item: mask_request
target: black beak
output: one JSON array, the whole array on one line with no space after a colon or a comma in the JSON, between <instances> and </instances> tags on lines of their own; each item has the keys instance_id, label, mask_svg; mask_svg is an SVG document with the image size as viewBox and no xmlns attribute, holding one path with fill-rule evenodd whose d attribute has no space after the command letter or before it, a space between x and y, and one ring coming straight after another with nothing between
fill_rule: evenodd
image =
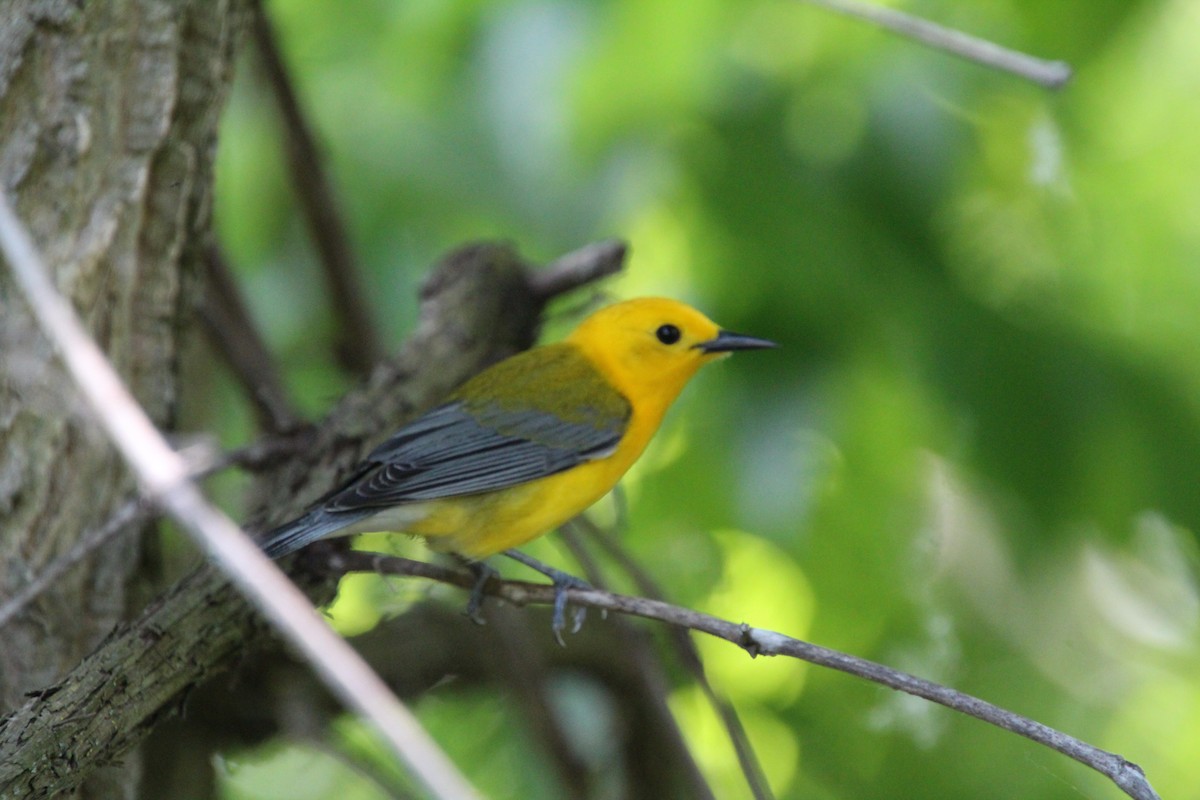
<instances>
[{"instance_id":1,"label":"black beak","mask_svg":"<svg viewBox=\"0 0 1200 800\"><path fill-rule=\"evenodd\" d=\"M774 348L779 345L771 341L720 329L716 338L693 345L706 353L712 353L729 352L739 350L748 350Z\"/></svg>"}]
</instances>

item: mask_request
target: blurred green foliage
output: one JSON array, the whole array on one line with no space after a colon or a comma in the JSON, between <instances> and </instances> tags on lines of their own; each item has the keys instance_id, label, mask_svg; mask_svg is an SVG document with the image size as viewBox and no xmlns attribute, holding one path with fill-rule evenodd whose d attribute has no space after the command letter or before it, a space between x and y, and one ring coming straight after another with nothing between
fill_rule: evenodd
<instances>
[{"instance_id":1,"label":"blurred green foliage","mask_svg":"<svg viewBox=\"0 0 1200 800\"><path fill-rule=\"evenodd\" d=\"M1194 0L905 2L906 10L1076 67L1076 79L1056 94L790 0L569 0L554 2L273 0L269 7L303 100L324 145L379 320L394 343L414 324L415 288L436 256L471 238L509 238L531 259L546 260L598 237L621 236L633 246L626 274L605 287L615 297L660 293L692 301L725 326L781 341L782 349L733 359L699 377L628 481L628 545L678 602L873 658L984 697L1140 762L1165 798L1200 797L1200 609L1196 531L1200 529L1200 12ZM704 644L714 681L740 708L780 798L1117 798L1117 790L1068 760L961 716L822 669L746 658L728 646ZM347 382L329 363L329 310L280 155L280 138L270 98L247 59L222 131L216 210L221 236L302 406L317 414ZM418 708L445 746L491 797L555 797L500 699L440 696ZM694 688L681 684L671 701L721 799L748 796L720 730ZM227 798L301 797L272 779L255 791L252 765L223 769ZM236 413L217 405L228 437L245 433ZM352 598L341 616L352 630L356 613Z\"/></svg>"}]
</instances>

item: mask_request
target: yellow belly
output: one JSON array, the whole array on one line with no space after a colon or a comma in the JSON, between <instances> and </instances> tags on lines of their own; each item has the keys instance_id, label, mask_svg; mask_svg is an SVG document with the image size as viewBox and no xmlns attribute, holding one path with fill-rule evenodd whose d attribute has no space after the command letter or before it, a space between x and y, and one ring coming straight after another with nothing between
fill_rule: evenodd
<instances>
[{"instance_id":1,"label":"yellow belly","mask_svg":"<svg viewBox=\"0 0 1200 800\"><path fill-rule=\"evenodd\" d=\"M611 458L579 466L565 472L497 492L423 503L426 513L423 519L406 527L405 532L425 537L430 547L440 551L454 552L473 559L479 559L525 543L556 528L584 510L609 492L625 470Z\"/></svg>"}]
</instances>

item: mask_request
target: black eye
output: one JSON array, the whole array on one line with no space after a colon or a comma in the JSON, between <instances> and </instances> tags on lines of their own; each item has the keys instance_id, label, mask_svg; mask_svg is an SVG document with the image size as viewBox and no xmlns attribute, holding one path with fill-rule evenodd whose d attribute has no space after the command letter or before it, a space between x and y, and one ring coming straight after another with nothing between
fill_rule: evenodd
<instances>
[{"instance_id":1,"label":"black eye","mask_svg":"<svg viewBox=\"0 0 1200 800\"><path fill-rule=\"evenodd\" d=\"M681 332L677 326L670 324L662 324L656 331L656 336L658 340L664 344L669 345L676 343L681 337Z\"/></svg>"}]
</instances>

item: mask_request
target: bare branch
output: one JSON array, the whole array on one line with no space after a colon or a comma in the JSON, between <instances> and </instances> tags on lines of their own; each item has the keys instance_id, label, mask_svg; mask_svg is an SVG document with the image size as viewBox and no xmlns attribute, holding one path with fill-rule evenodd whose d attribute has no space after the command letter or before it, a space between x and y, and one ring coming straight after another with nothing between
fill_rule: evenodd
<instances>
[{"instance_id":1,"label":"bare branch","mask_svg":"<svg viewBox=\"0 0 1200 800\"><path fill-rule=\"evenodd\" d=\"M143 498L136 495L127 500L98 527L84 533L68 552L48 563L37 576L0 606L0 629L71 569L123 531L149 520L160 512ZM191 477L198 479L236 465L254 467L268 461L293 455L300 447L294 439L284 436L273 436L240 449L222 454L192 467Z\"/></svg>"},{"instance_id":2,"label":"bare branch","mask_svg":"<svg viewBox=\"0 0 1200 800\"><path fill-rule=\"evenodd\" d=\"M1122 791L1135 800L1161 800L1138 765L1055 729L972 696L892 668L765 629L755 628L659 601L597 590L567 589L570 604L657 620L724 639L745 649L751 656L787 656L850 674L931 701L1032 740L1084 764L1111 779ZM371 572L427 578L470 590L475 578L467 572L392 556L354 551L326 555L326 568L335 576L352 572ZM555 596L555 586L494 579L487 584L487 593L519 606L553 604Z\"/></svg>"},{"instance_id":3,"label":"bare branch","mask_svg":"<svg viewBox=\"0 0 1200 800\"><path fill-rule=\"evenodd\" d=\"M199 317L209 338L226 361L232 373L245 389L261 424L267 431L286 431L295 428L300 418L289 400L275 362L252 319L226 261L216 245L206 247L205 262L207 282L198 305Z\"/></svg>"},{"instance_id":4,"label":"bare branch","mask_svg":"<svg viewBox=\"0 0 1200 800\"><path fill-rule=\"evenodd\" d=\"M365 376L384 354L361 284L361 277L345 228L332 185L323 166L314 134L303 112L276 40L273 28L261 0L251 0L253 22L252 33L269 84L275 96L285 128L287 150L292 176L301 206L320 257L327 288L340 325L337 356L344 367L355 374Z\"/></svg>"},{"instance_id":5,"label":"bare branch","mask_svg":"<svg viewBox=\"0 0 1200 800\"><path fill-rule=\"evenodd\" d=\"M475 798L475 791L415 719L355 651L316 613L308 599L258 548L239 527L206 501L189 477L186 463L168 444L131 395L69 305L55 289L29 235L11 209L7 198L0 192L0 246L38 322L56 345L69 372L152 500L166 509L195 539L276 627L307 656L331 690L347 704L372 722L430 792L440 798Z\"/></svg>"},{"instance_id":6,"label":"bare branch","mask_svg":"<svg viewBox=\"0 0 1200 800\"><path fill-rule=\"evenodd\" d=\"M27 584L0 606L0 630L27 606L67 572L117 535L131 526L149 519L151 515L151 508L143 499L135 497L122 504L102 525L88 532L66 553L50 562Z\"/></svg>"},{"instance_id":7,"label":"bare branch","mask_svg":"<svg viewBox=\"0 0 1200 800\"><path fill-rule=\"evenodd\" d=\"M1064 61L1049 61L1022 53L960 31L954 30L891 8L874 5L856 0L800 0L803 2L866 21L877 26L970 61L1007 72L1050 89L1058 89L1065 85L1072 76L1072 67Z\"/></svg>"},{"instance_id":8,"label":"bare branch","mask_svg":"<svg viewBox=\"0 0 1200 800\"><path fill-rule=\"evenodd\" d=\"M545 301L617 272L622 268L629 247L624 241L611 239L590 244L564 255L544 268L531 274L530 285L532 294Z\"/></svg>"}]
</instances>

